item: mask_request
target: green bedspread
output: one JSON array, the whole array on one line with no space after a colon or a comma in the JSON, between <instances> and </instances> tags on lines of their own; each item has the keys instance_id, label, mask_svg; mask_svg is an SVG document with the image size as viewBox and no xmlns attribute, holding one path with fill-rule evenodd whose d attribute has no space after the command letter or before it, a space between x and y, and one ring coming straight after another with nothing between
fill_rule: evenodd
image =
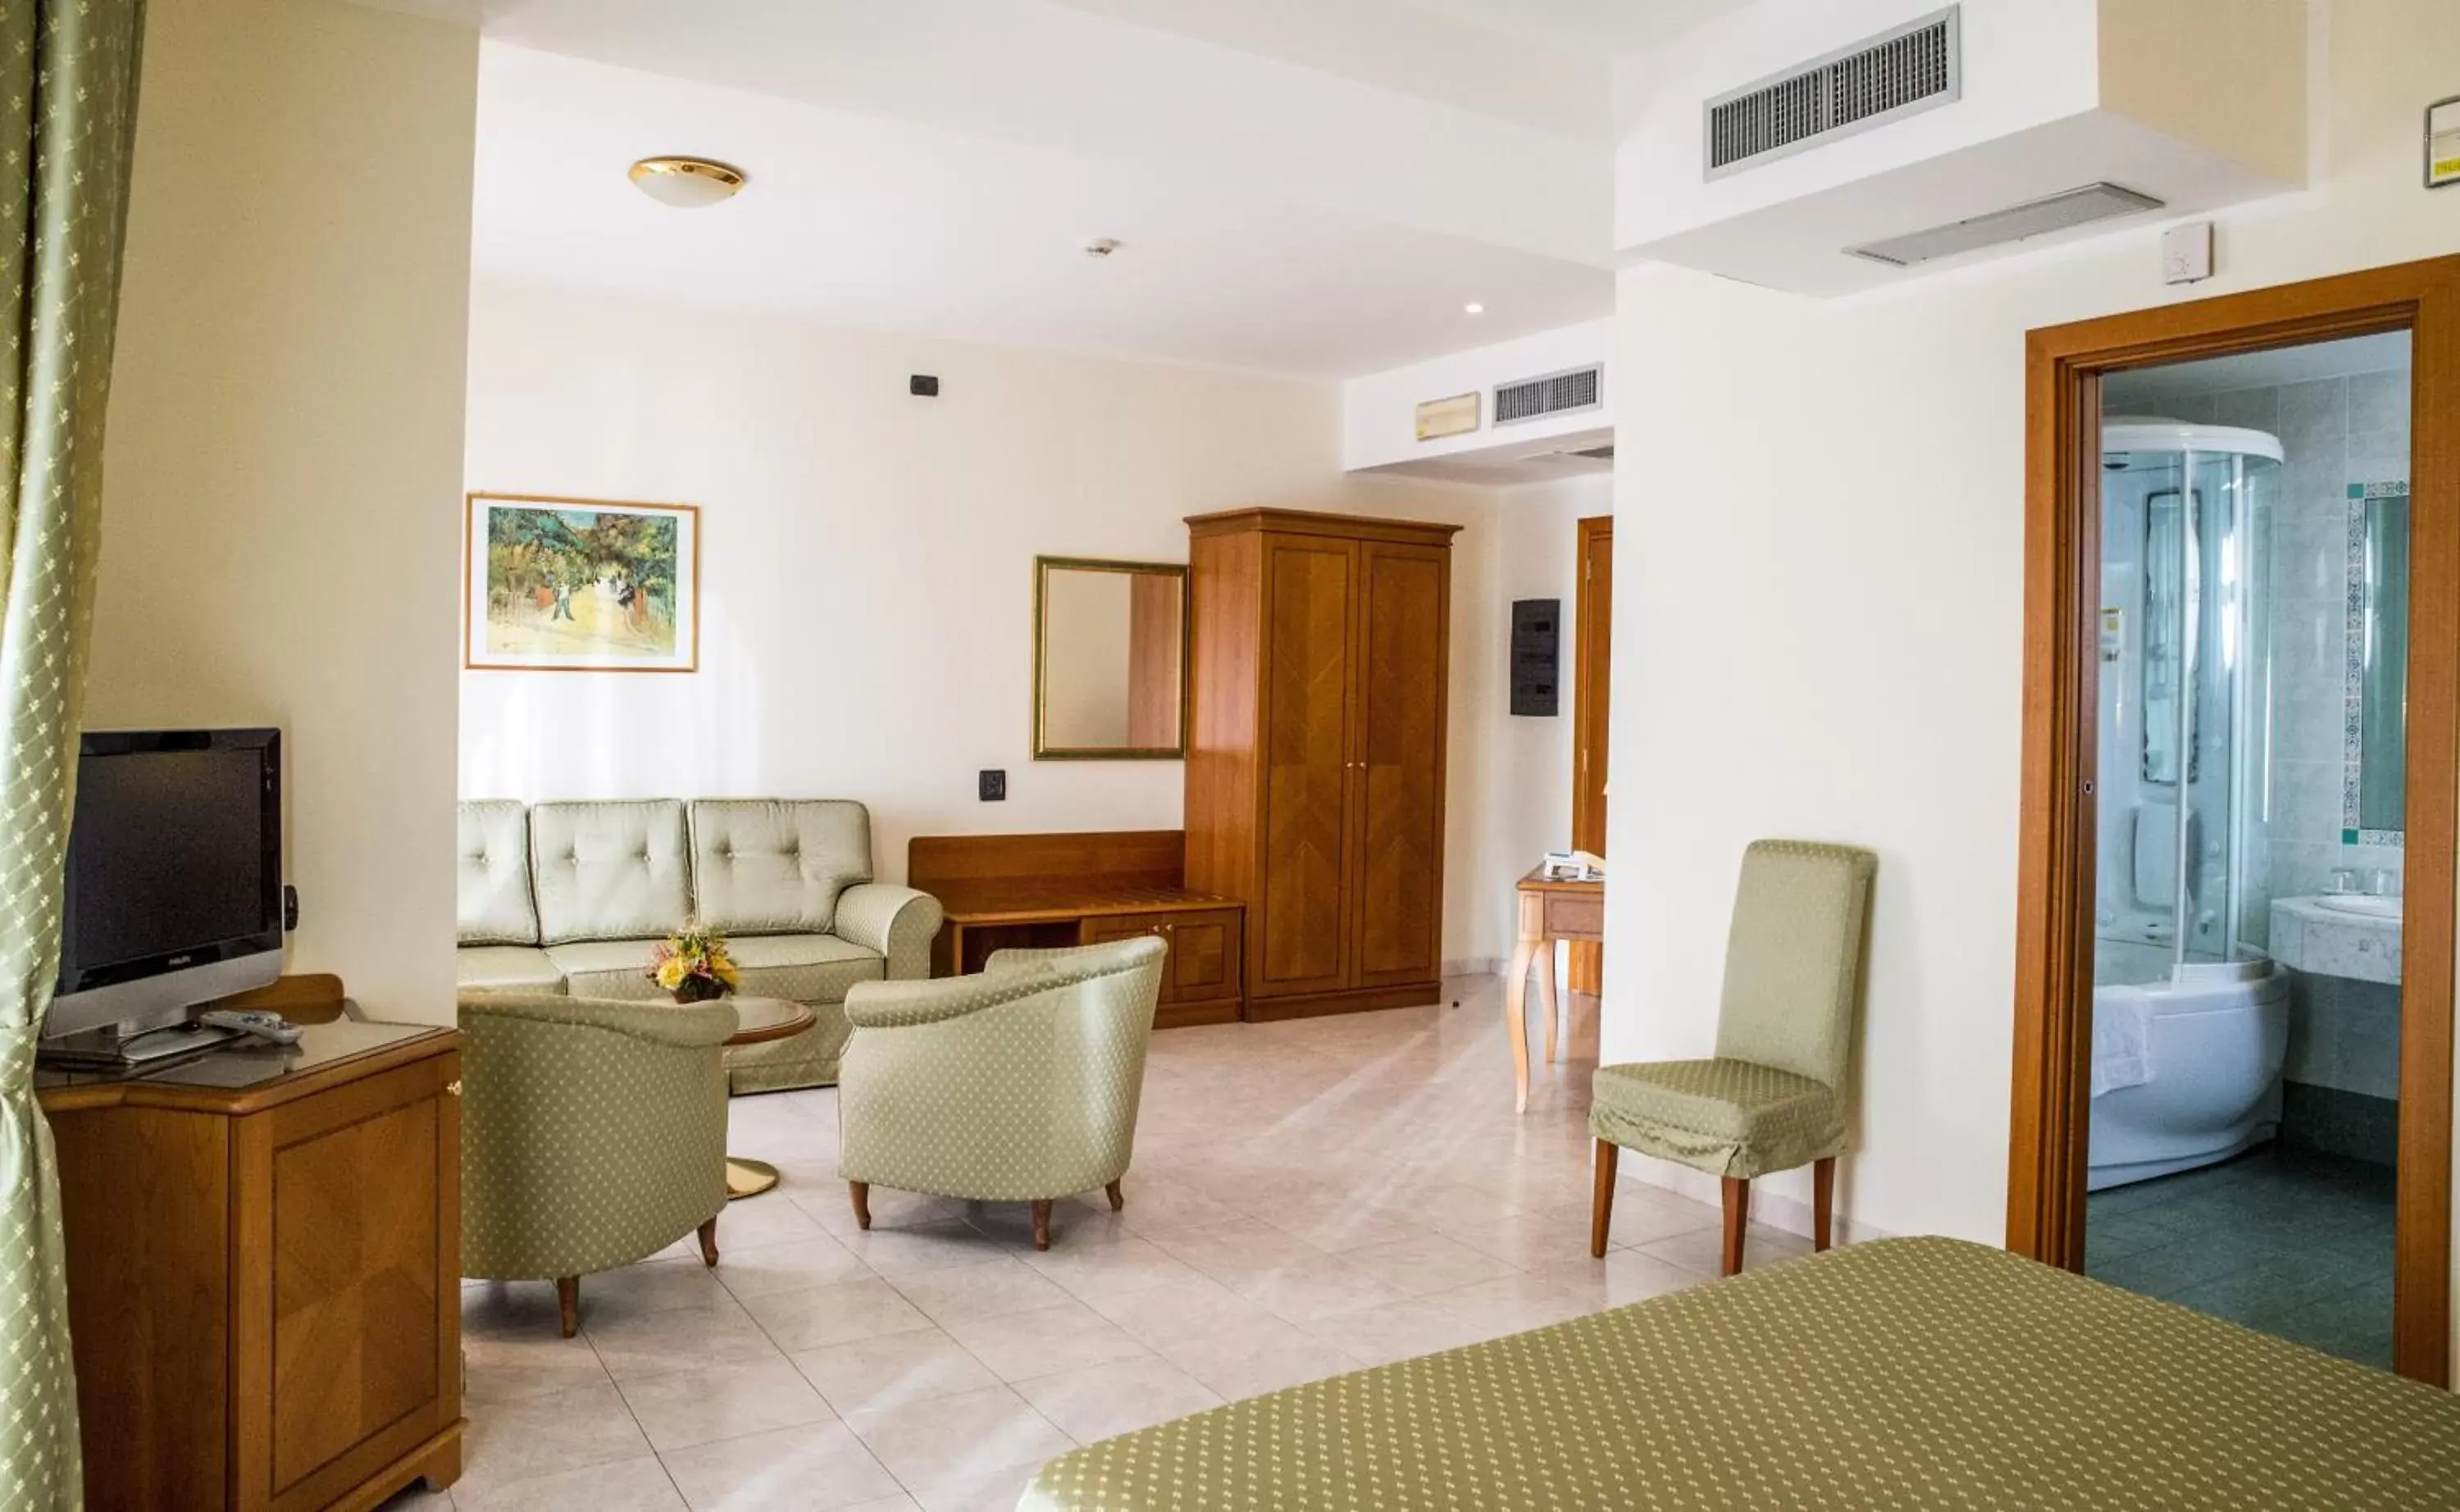
<instances>
[{"instance_id":1,"label":"green bedspread","mask_svg":"<svg viewBox=\"0 0 2460 1512\"><path fill-rule=\"evenodd\" d=\"M1050 1462L1021 1503L1021 1512L1194 1512L1198 1509L1676 1508L2401 1508L2460 1507L2460 1397L1979 1246L1931 1237L1875 1242L1557 1326L1283 1391L1102 1442Z\"/></svg>"}]
</instances>

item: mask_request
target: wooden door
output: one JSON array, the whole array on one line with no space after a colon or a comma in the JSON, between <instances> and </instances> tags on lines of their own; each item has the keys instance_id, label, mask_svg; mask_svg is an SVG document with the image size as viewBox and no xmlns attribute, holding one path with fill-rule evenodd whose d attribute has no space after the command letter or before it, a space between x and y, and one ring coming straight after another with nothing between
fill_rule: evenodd
<instances>
[{"instance_id":1,"label":"wooden door","mask_svg":"<svg viewBox=\"0 0 2460 1512\"><path fill-rule=\"evenodd\" d=\"M1575 763L1571 834L1574 847L1605 855L1608 766L1613 563L1613 518L1605 515L1578 521L1578 568L1574 685ZM1578 942L1569 947L1568 990L1595 995L1601 990L1601 946Z\"/></svg>"},{"instance_id":2,"label":"wooden door","mask_svg":"<svg viewBox=\"0 0 2460 1512\"><path fill-rule=\"evenodd\" d=\"M1445 761L1449 551L1444 548L1368 542L1362 546L1357 653L1359 703L1355 884L1350 893L1355 946L1353 986L1368 989L1432 980L1440 974Z\"/></svg>"},{"instance_id":3,"label":"wooden door","mask_svg":"<svg viewBox=\"0 0 2460 1512\"><path fill-rule=\"evenodd\" d=\"M1265 997L1340 990L1348 985L1351 969L1347 879L1351 876L1352 632L1359 560L1358 543L1332 538L1276 534L1265 537L1262 596L1263 707L1260 740L1264 752L1259 864L1252 921L1250 991Z\"/></svg>"}]
</instances>

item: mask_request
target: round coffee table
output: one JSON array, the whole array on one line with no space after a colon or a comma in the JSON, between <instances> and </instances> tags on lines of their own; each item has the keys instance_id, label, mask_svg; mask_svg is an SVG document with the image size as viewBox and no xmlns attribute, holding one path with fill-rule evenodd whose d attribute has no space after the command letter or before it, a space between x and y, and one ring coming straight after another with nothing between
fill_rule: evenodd
<instances>
[{"instance_id":1,"label":"round coffee table","mask_svg":"<svg viewBox=\"0 0 2460 1512\"><path fill-rule=\"evenodd\" d=\"M786 1038L811 1028L817 1017L807 1006L782 999L739 996L732 1001L738 1016L738 1031L724 1043L730 1046L749 1045ZM732 1201L767 1192L778 1183L779 1174L774 1163L729 1155L726 1161L727 1190Z\"/></svg>"}]
</instances>

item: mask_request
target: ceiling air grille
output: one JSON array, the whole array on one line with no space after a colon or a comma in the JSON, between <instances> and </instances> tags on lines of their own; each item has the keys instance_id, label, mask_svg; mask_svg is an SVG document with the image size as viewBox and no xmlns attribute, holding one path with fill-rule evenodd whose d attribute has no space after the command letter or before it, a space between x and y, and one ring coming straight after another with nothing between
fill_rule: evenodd
<instances>
[{"instance_id":1,"label":"ceiling air grille","mask_svg":"<svg viewBox=\"0 0 2460 1512\"><path fill-rule=\"evenodd\" d=\"M1589 366L1496 386L1495 393L1495 424L1501 425L1598 407L1601 401L1601 364Z\"/></svg>"},{"instance_id":2,"label":"ceiling air grille","mask_svg":"<svg viewBox=\"0 0 2460 1512\"><path fill-rule=\"evenodd\" d=\"M1902 116L1954 101L1961 96L1960 8L1955 5L1915 22L1705 102L1706 178L1718 178Z\"/></svg>"}]
</instances>

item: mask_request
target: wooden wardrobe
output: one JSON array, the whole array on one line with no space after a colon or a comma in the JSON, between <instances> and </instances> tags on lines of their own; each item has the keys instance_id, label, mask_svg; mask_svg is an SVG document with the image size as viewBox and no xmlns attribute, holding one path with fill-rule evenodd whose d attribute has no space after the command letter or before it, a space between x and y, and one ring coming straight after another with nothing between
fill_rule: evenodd
<instances>
[{"instance_id":1,"label":"wooden wardrobe","mask_svg":"<svg viewBox=\"0 0 2460 1512\"><path fill-rule=\"evenodd\" d=\"M1449 607L1452 525L1266 509L1247 509L1190 518L1192 716L1186 769L1186 886L1246 903L1245 1013L1252 1020L1425 1004L1438 999L1442 940Z\"/></svg>"}]
</instances>

